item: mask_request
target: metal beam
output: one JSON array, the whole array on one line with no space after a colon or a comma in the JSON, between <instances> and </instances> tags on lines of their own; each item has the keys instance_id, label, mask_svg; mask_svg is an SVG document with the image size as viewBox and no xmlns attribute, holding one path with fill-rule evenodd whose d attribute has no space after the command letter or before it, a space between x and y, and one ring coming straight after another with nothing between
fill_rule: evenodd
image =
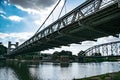
<instances>
[{"instance_id":1,"label":"metal beam","mask_svg":"<svg viewBox=\"0 0 120 80\"><path fill-rule=\"evenodd\" d=\"M55 44L67 45L68 43L68 42L55 39L49 39L49 41L58 42Z\"/></svg>"},{"instance_id":2,"label":"metal beam","mask_svg":"<svg viewBox=\"0 0 120 80\"><path fill-rule=\"evenodd\" d=\"M90 26L86 25L80 24L78 25L81 26L89 30L90 30L103 34L107 36L111 35L111 33L107 32L104 31L99 29L100 30L93 28L93 27L89 25ZM117 37L114 35L113 35L113 36Z\"/></svg>"},{"instance_id":3,"label":"metal beam","mask_svg":"<svg viewBox=\"0 0 120 80\"><path fill-rule=\"evenodd\" d=\"M57 33L63 36L64 36L77 40L85 40L87 39L83 38L77 36L64 33L59 32Z\"/></svg>"}]
</instances>

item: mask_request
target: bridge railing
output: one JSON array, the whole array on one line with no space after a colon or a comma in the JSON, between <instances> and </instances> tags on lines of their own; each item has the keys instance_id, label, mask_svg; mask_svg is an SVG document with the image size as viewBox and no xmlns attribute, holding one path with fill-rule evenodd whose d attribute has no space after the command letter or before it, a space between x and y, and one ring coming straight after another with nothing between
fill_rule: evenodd
<instances>
[{"instance_id":1,"label":"bridge railing","mask_svg":"<svg viewBox=\"0 0 120 80\"><path fill-rule=\"evenodd\" d=\"M74 9L70 12L65 15L54 22L48 26L46 26L46 28L39 32L35 35L26 41L17 48L10 53L12 53L22 49L23 48L27 46L31 46L30 45L44 37L46 37L46 36L51 34L63 28L64 27L68 26L66 25L70 25L70 24L80 20L92 14L93 14L98 11L106 7L115 3L117 3L117 0L88 0L82 4Z\"/></svg>"}]
</instances>

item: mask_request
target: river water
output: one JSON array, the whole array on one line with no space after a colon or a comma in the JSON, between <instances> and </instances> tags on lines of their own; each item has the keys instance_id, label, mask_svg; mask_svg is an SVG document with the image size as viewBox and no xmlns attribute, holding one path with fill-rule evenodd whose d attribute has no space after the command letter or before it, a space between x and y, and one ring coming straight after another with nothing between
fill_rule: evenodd
<instances>
[{"instance_id":1,"label":"river water","mask_svg":"<svg viewBox=\"0 0 120 80\"><path fill-rule=\"evenodd\" d=\"M0 80L72 80L74 78L80 78L92 76L101 74L113 72L120 71L120 62L109 62L93 63L71 63L64 65L62 65L58 63L51 63L46 62L42 63L36 62L0 62Z\"/></svg>"}]
</instances>

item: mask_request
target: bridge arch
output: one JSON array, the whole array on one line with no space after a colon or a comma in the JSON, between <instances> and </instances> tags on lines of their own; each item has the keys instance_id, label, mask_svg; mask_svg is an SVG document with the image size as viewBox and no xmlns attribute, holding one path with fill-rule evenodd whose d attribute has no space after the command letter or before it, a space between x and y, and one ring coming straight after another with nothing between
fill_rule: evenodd
<instances>
[{"instance_id":1,"label":"bridge arch","mask_svg":"<svg viewBox=\"0 0 120 80\"><path fill-rule=\"evenodd\" d=\"M119 56L120 54L120 41L115 41L117 42L104 43L105 44L96 45L92 47L91 47L86 50L85 51L86 56L91 56L96 53L101 53L102 56Z\"/></svg>"}]
</instances>

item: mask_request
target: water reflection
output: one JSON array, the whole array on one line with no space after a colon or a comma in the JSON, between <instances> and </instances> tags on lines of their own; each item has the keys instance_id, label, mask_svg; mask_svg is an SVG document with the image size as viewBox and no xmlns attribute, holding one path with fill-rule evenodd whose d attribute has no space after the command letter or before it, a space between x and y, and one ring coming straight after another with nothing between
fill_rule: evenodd
<instances>
[{"instance_id":1,"label":"water reflection","mask_svg":"<svg viewBox=\"0 0 120 80\"><path fill-rule=\"evenodd\" d=\"M31 76L30 72L29 71L29 67L33 65L35 65L36 67L33 68L36 68L37 67L38 64L28 63L14 62L3 62L5 63L1 62L0 64L2 64L2 66L0 66L1 67L0 71L0 73L2 69L3 71L5 67L5 71L2 73L1 74L4 75L3 80L37 80L35 77ZM31 65L29 64L33 64ZM1 78L1 75L0 76Z\"/></svg>"},{"instance_id":2,"label":"water reflection","mask_svg":"<svg viewBox=\"0 0 120 80\"><path fill-rule=\"evenodd\" d=\"M53 63L43 62L45 63L33 62L0 62L0 80L72 80L74 78L79 78L88 77L90 76L102 74L110 72L120 71L120 66L119 62L110 62L94 63L71 63L67 64Z\"/></svg>"}]
</instances>

